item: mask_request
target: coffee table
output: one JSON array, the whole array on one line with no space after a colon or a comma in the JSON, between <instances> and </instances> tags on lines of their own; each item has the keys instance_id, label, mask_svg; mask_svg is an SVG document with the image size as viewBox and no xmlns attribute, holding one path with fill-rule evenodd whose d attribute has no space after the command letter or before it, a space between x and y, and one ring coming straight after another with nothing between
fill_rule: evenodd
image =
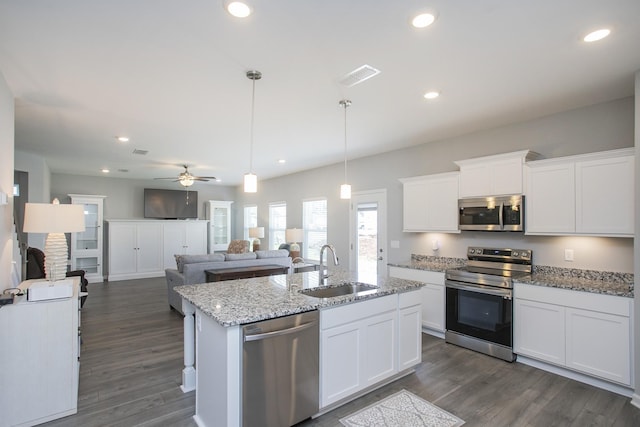
<instances>
[{"instance_id":1,"label":"coffee table","mask_svg":"<svg viewBox=\"0 0 640 427\"><path fill-rule=\"evenodd\" d=\"M264 265L247 267L239 267L218 269L212 270L205 270L206 278L206 282L214 282L228 280L240 279L266 276L282 274L287 274L289 267L273 264L268 264Z\"/></svg>"}]
</instances>

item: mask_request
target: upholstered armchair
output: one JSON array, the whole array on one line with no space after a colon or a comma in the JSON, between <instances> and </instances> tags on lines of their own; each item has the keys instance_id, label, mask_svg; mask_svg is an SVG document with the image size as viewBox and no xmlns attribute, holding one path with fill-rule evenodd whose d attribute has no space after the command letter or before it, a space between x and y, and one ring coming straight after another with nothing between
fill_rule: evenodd
<instances>
[{"instance_id":1,"label":"upholstered armchair","mask_svg":"<svg viewBox=\"0 0 640 427\"><path fill-rule=\"evenodd\" d=\"M240 254L249 252L250 242L247 240L231 240L228 246L227 253L230 254Z\"/></svg>"},{"instance_id":2,"label":"upholstered armchair","mask_svg":"<svg viewBox=\"0 0 640 427\"><path fill-rule=\"evenodd\" d=\"M26 279L42 279L46 278L45 269L45 254L38 248L29 247L27 250L27 258ZM82 292L87 292L88 281L85 277L85 270L76 270L66 272L66 277L80 277L80 286ZM83 296L81 299L81 307L83 306L87 297Z\"/></svg>"}]
</instances>

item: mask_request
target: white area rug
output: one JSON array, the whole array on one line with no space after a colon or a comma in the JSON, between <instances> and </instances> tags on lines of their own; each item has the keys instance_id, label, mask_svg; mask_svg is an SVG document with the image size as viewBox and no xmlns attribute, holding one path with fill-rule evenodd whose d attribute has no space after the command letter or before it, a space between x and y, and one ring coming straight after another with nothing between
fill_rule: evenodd
<instances>
[{"instance_id":1,"label":"white area rug","mask_svg":"<svg viewBox=\"0 0 640 427\"><path fill-rule=\"evenodd\" d=\"M422 399L409 391L402 390L390 396L340 420L341 424L348 427L412 427L416 426L425 427L451 427L463 425L465 422L459 418Z\"/></svg>"}]
</instances>

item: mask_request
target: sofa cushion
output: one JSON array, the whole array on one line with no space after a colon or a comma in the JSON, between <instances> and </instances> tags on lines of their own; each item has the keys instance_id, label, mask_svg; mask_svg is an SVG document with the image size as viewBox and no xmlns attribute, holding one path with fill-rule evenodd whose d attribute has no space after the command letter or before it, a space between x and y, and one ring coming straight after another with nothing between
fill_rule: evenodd
<instances>
[{"instance_id":1,"label":"sofa cushion","mask_svg":"<svg viewBox=\"0 0 640 427\"><path fill-rule=\"evenodd\" d=\"M278 250L259 250L255 252L257 256L258 259L288 257L289 255L289 251L285 249L280 249Z\"/></svg>"},{"instance_id":2,"label":"sofa cushion","mask_svg":"<svg viewBox=\"0 0 640 427\"><path fill-rule=\"evenodd\" d=\"M227 253L225 256L225 261L229 261L248 260L252 260L257 258L255 253L253 252L249 252L245 253L238 253L240 254Z\"/></svg>"},{"instance_id":3,"label":"sofa cushion","mask_svg":"<svg viewBox=\"0 0 640 427\"><path fill-rule=\"evenodd\" d=\"M224 254L203 254L199 255L175 255L176 262L178 271L183 274L185 264L199 263L208 262L218 262L225 261L225 257Z\"/></svg>"}]
</instances>

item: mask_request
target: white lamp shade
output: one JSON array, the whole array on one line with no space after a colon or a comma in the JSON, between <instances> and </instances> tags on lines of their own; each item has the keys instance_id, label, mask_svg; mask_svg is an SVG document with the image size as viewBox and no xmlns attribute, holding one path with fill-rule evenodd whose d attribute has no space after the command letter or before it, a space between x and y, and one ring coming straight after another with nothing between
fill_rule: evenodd
<instances>
[{"instance_id":1,"label":"white lamp shade","mask_svg":"<svg viewBox=\"0 0 640 427\"><path fill-rule=\"evenodd\" d=\"M302 242L304 237L304 232L302 229L294 228L292 229L286 229L285 232L285 238L286 242L291 243L295 243Z\"/></svg>"},{"instance_id":2,"label":"white lamp shade","mask_svg":"<svg viewBox=\"0 0 640 427\"><path fill-rule=\"evenodd\" d=\"M351 185L347 184L342 184L340 188L340 198L343 199L351 199Z\"/></svg>"},{"instance_id":3,"label":"white lamp shade","mask_svg":"<svg viewBox=\"0 0 640 427\"><path fill-rule=\"evenodd\" d=\"M85 231L84 212L83 205L65 204L25 203L25 209L23 231L27 233L57 233L80 232Z\"/></svg>"},{"instance_id":4,"label":"white lamp shade","mask_svg":"<svg viewBox=\"0 0 640 427\"><path fill-rule=\"evenodd\" d=\"M259 239L264 238L264 227L250 227L249 230L249 237L253 238L257 238Z\"/></svg>"},{"instance_id":5,"label":"white lamp shade","mask_svg":"<svg viewBox=\"0 0 640 427\"><path fill-rule=\"evenodd\" d=\"M257 191L257 176L252 173L248 173L244 175L244 192L249 193L256 193Z\"/></svg>"}]
</instances>

